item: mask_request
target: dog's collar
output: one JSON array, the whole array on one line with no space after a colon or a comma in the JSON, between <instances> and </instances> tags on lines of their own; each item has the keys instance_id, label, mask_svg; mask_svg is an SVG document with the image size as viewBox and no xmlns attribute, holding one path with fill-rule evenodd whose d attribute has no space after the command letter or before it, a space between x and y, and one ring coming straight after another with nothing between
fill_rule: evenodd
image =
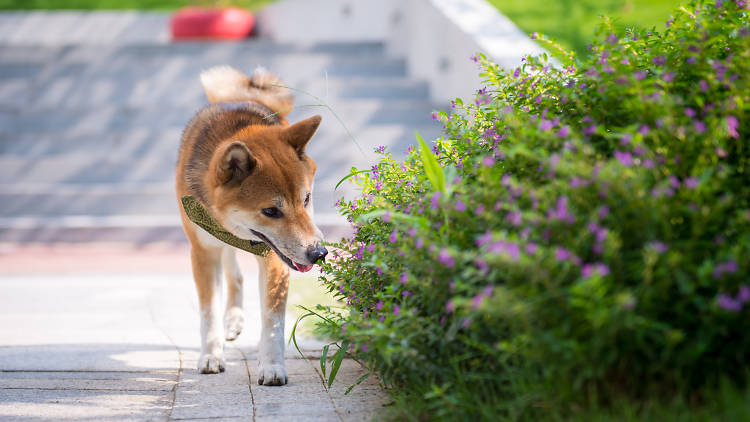
<instances>
[{"instance_id":1,"label":"dog's collar","mask_svg":"<svg viewBox=\"0 0 750 422\"><path fill-rule=\"evenodd\" d=\"M270 250L269 246L262 242L253 241L239 238L228 231L219 224L195 197L191 196L183 196L181 200L184 211L190 220L221 241L227 244L259 256L265 257Z\"/></svg>"}]
</instances>

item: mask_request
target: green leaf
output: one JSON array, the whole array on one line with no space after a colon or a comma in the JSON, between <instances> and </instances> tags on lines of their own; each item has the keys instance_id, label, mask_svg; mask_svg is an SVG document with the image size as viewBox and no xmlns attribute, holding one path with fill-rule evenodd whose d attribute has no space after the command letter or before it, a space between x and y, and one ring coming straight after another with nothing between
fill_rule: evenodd
<instances>
[{"instance_id":1,"label":"green leaf","mask_svg":"<svg viewBox=\"0 0 750 422\"><path fill-rule=\"evenodd\" d=\"M439 191L445 195L446 193L445 176L434 153L429 148L417 131L415 131L415 135L420 145L420 157L423 163L426 175L434 190Z\"/></svg>"},{"instance_id":2,"label":"green leaf","mask_svg":"<svg viewBox=\"0 0 750 422\"><path fill-rule=\"evenodd\" d=\"M345 181L354 176L358 174L365 173L369 172L371 170L361 170L357 171L353 171L348 174L338 181L338 182L335 186L334 190L335 190Z\"/></svg>"},{"instance_id":3,"label":"green leaf","mask_svg":"<svg viewBox=\"0 0 750 422\"><path fill-rule=\"evenodd\" d=\"M415 216L398 212L391 211L380 209L363 214L357 217L358 221L367 223L376 218L380 218L387 213L389 214L394 223L405 223L408 225L417 225L424 229L429 228L429 221L426 217Z\"/></svg>"},{"instance_id":4,"label":"green leaf","mask_svg":"<svg viewBox=\"0 0 750 422\"><path fill-rule=\"evenodd\" d=\"M328 381L329 389L335 379L335 378L343 360L345 356L347 348L348 348L350 342L344 341L339 349L334 356L333 359L331 370Z\"/></svg>"},{"instance_id":5,"label":"green leaf","mask_svg":"<svg viewBox=\"0 0 750 422\"><path fill-rule=\"evenodd\" d=\"M320 360L320 365L323 377L325 378L326 376L326 361L330 344L329 345L325 345L322 350Z\"/></svg>"},{"instance_id":6,"label":"green leaf","mask_svg":"<svg viewBox=\"0 0 750 422\"><path fill-rule=\"evenodd\" d=\"M296 338L296 330L300 321L305 318L310 316L317 315L313 312L309 312L301 316L295 321L291 334L289 342L293 342L296 349L301 356L303 356L303 354L300 349L297 343Z\"/></svg>"},{"instance_id":7,"label":"green leaf","mask_svg":"<svg viewBox=\"0 0 750 422\"><path fill-rule=\"evenodd\" d=\"M373 374L372 372L368 372L361 376L355 383L348 387L346 391L345 390L345 395L347 395L351 392L353 388L360 384L366 379Z\"/></svg>"}]
</instances>

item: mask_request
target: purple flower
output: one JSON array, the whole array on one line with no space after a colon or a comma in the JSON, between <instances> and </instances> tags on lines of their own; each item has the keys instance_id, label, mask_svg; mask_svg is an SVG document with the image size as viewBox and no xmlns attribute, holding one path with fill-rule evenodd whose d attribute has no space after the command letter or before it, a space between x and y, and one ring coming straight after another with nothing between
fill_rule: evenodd
<instances>
[{"instance_id":1,"label":"purple flower","mask_svg":"<svg viewBox=\"0 0 750 422\"><path fill-rule=\"evenodd\" d=\"M601 276L605 276L609 274L610 271L608 266L604 264L600 263L594 264L584 264L581 271L583 277L588 278L595 274L595 273Z\"/></svg>"},{"instance_id":2,"label":"purple flower","mask_svg":"<svg viewBox=\"0 0 750 422\"><path fill-rule=\"evenodd\" d=\"M615 150L614 153L615 158L616 158L621 165L627 167L632 166L633 162L632 156L630 152L626 152Z\"/></svg>"},{"instance_id":3,"label":"purple flower","mask_svg":"<svg viewBox=\"0 0 750 422\"><path fill-rule=\"evenodd\" d=\"M488 243L492 240L492 233L488 231L487 232L478 238L477 238L476 242L477 246L482 246Z\"/></svg>"},{"instance_id":4,"label":"purple flower","mask_svg":"<svg viewBox=\"0 0 750 422\"><path fill-rule=\"evenodd\" d=\"M603 219L607 217L609 213L609 207L605 205L601 207L598 212L598 217L601 219Z\"/></svg>"},{"instance_id":5,"label":"purple flower","mask_svg":"<svg viewBox=\"0 0 750 422\"><path fill-rule=\"evenodd\" d=\"M531 255L535 255L537 251L538 247L539 246L535 243L531 242L525 245L525 250L527 254Z\"/></svg>"},{"instance_id":6,"label":"purple flower","mask_svg":"<svg viewBox=\"0 0 750 422\"><path fill-rule=\"evenodd\" d=\"M647 135L649 133L650 129L648 125L641 125L639 129L639 133L643 136Z\"/></svg>"},{"instance_id":7,"label":"purple flower","mask_svg":"<svg viewBox=\"0 0 750 422\"><path fill-rule=\"evenodd\" d=\"M473 305L472 305L474 309L478 309L485 298L487 298L491 296L493 290L493 286L491 285L487 285L482 291L473 298Z\"/></svg>"},{"instance_id":8,"label":"purple flower","mask_svg":"<svg viewBox=\"0 0 750 422\"><path fill-rule=\"evenodd\" d=\"M438 257L438 261L447 267L452 268L454 265L454 260L449 253L447 249L444 248L439 252Z\"/></svg>"},{"instance_id":9,"label":"purple flower","mask_svg":"<svg viewBox=\"0 0 750 422\"><path fill-rule=\"evenodd\" d=\"M506 216L506 220L516 227L520 226L522 223L522 216L520 212L511 212Z\"/></svg>"},{"instance_id":10,"label":"purple flower","mask_svg":"<svg viewBox=\"0 0 750 422\"><path fill-rule=\"evenodd\" d=\"M746 285L742 285L739 290L738 292L737 299L738 300L743 304L749 301L750 301L750 286Z\"/></svg>"},{"instance_id":11,"label":"purple flower","mask_svg":"<svg viewBox=\"0 0 750 422\"><path fill-rule=\"evenodd\" d=\"M699 84L701 92L706 92L709 88L708 83L704 80L700 80Z\"/></svg>"},{"instance_id":12,"label":"purple flower","mask_svg":"<svg viewBox=\"0 0 750 422\"><path fill-rule=\"evenodd\" d=\"M516 68L513 74L513 76L517 78L520 74L520 68Z\"/></svg>"},{"instance_id":13,"label":"purple flower","mask_svg":"<svg viewBox=\"0 0 750 422\"><path fill-rule=\"evenodd\" d=\"M734 312L738 312L742 310L743 304L739 301L734 299L730 296L726 294L722 294L717 297L717 303L719 307L727 311Z\"/></svg>"},{"instance_id":14,"label":"purple flower","mask_svg":"<svg viewBox=\"0 0 750 422\"><path fill-rule=\"evenodd\" d=\"M466 318L462 321L461 325L463 328L467 328L471 325L472 319L470 318Z\"/></svg>"},{"instance_id":15,"label":"purple flower","mask_svg":"<svg viewBox=\"0 0 750 422\"><path fill-rule=\"evenodd\" d=\"M442 195L441 192L434 192L432 196L430 202L431 200L431 204L430 206L432 210L437 210L440 206L440 199Z\"/></svg>"},{"instance_id":16,"label":"purple flower","mask_svg":"<svg viewBox=\"0 0 750 422\"><path fill-rule=\"evenodd\" d=\"M564 261L570 259L571 255L570 251L564 248L560 247L556 247L555 252L555 258L559 261Z\"/></svg>"},{"instance_id":17,"label":"purple flower","mask_svg":"<svg viewBox=\"0 0 750 422\"><path fill-rule=\"evenodd\" d=\"M575 216L570 213L567 204L569 199L565 196L560 196L557 201L555 208L548 211L548 218L557 219L572 224L575 222Z\"/></svg>"},{"instance_id":18,"label":"purple flower","mask_svg":"<svg viewBox=\"0 0 750 422\"><path fill-rule=\"evenodd\" d=\"M471 60L476 63L479 59L477 54L476 54L472 56L471 55L470 60Z\"/></svg>"},{"instance_id":19,"label":"purple flower","mask_svg":"<svg viewBox=\"0 0 750 422\"><path fill-rule=\"evenodd\" d=\"M531 39L537 39L539 35L538 32L533 32L530 36Z\"/></svg>"},{"instance_id":20,"label":"purple flower","mask_svg":"<svg viewBox=\"0 0 750 422\"><path fill-rule=\"evenodd\" d=\"M626 145L630 143L632 139L632 135L629 133L625 133L621 139L620 141L621 145Z\"/></svg>"},{"instance_id":21,"label":"purple flower","mask_svg":"<svg viewBox=\"0 0 750 422\"><path fill-rule=\"evenodd\" d=\"M658 66L662 66L666 64L666 57L662 55L663 56L658 56L653 58L653 63Z\"/></svg>"},{"instance_id":22,"label":"purple flower","mask_svg":"<svg viewBox=\"0 0 750 422\"><path fill-rule=\"evenodd\" d=\"M737 262L733 260L730 260L725 262L717 264L714 268L712 272L713 278L718 279L724 274L731 274L737 272L738 268Z\"/></svg>"},{"instance_id":23,"label":"purple flower","mask_svg":"<svg viewBox=\"0 0 750 422\"><path fill-rule=\"evenodd\" d=\"M646 72L642 71L636 71L635 73L634 71L633 77L637 80L644 80L646 76Z\"/></svg>"},{"instance_id":24,"label":"purple flower","mask_svg":"<svg viewBox=\"0 0 750 422\"><path fill-rule=\"evenodd\" d=\"M475 266L483 273L487 273L489 269L487 262L479 258L478 258L474 260L474 262Z\"/></svg>"},{"instance_id":25,"label":"purple flower","mask_svg":"<svg viewBox=\"0 0 750 422\"><path fill-rule=\"evenodd\" d=\"M450 300L446 302L445 307L447 313L452 313L454 312L456 307L455 306L454 302L451 300Z\"/></svg>"},{"instance_id":26,"label":"purple flower","mask_svg":"<svg viewBox=\"0 0 750 422\"><path fill-rule=\"evenodd\" d=\"M484 214L485 209L484 205L480 204L475 210L475 215L481 215L483 212Z\"/></svg>"},{"instance_id":27,"label":"purple flower","mask_svg":"<svg viewBox=\"0 0 750 422\"><path fill-rule=\"evenodd\" d=\"M376 305L376 309L378 310L382 310L384 303L381 299Z\"/></svg>"},{"instance_id":28,"label":"purple flower","mask_svg":"<svg viewBox=\"0 0 750 422\"><path fill-rule=\"evenodd\" d=\"M729 134L732 138L738 138L739 136L737 129L739 124L738 119L734 116L730 115L726 117L726 121Z\"/></svg>"},{"instance_id":29,"label":"purple flower","mask_svg":"<svg viewBox=\"0 0 750 422\"><path fill-rule=\"evenodd\" d=\"M413 293L409 291L406 291L406 290L402 292L402 296L407 297L411 296Z\"/></svg>"},{"instance_id":30,"label":"purple flower","mask_svg":"<svg viewBox=\"0 0 750 422\"><path fill-rule=\"evenodd\" d=\"M545 131L552 129L554 125L553 124L550 120L542 119L541 120L539 126L538 126L540 130Z\"/></svg>"},{"instance_id":31,"label":"purple flower","mask_svg":"<svg viewBox=\"0 0 750 422\"><path fill-rule=\"evenodd\" d=\"M597 129L597 126L595 125L591 125L583 129L584 136L585 135L591 135L595 133Z\"/></svg>"},{"instance_id":32,"label":"purple flower","mask_svg":"<svg viewBox=\"0 0 750 422\"><path fill-rule=\"evenodd\" d=\"M674 79L674 73L670 72L664 72L662 76L665 82L672 82Z\"/></svg>"},{"instance_id":33,"label":"purple flower","mask_svg":"<svg viewBox=\"0 0 750 422\"><path fill-rule=\"evenodd\" d=\"M615 44L618 40L618 38L616 34L610 34L606 39L607 42L611 44Z\"/></svg>"},{"instance_id":34,"label":"purple flower","mask_svg":"<svg viewBox=\"0 0 750 422\"><path fill-rule=\"evenodd\" d=\"M697 133L701 134L705 132L706 127L705 123L699 120L697 120L693 122L694 129Z\"/></svg>"},{"instance_id":35,"label":"purple flower","mask_svg":"<svg viewBox=\"0 0 750 422\"><path fill-rule=\"evenodd\" d=\"M696 177L690 177L684 180L684 186L690 189L694 189L698 187L699 181Z\"/></svg>"},{"instance_id":36,"label":"purple flower","mask_svg":"<svg viewBox=\"0 0 750 422\"><path fill-rule=\"evenodd\" d=\"M416 239L415 244L416 248L422 248L424 246L424 242L422 238L417 238L417 241Z\"/></svg>"},{"instance_id":37,"label":"purple flower","mask_svg":"<svg viewBox=\"0 0 750 422\"><path fill-rule=\"evenodd\" d=\"M494 157L490 156L487 156L482 159L482 164L485 166L489 167L493 166L495 162Z\"/></svg>"},{"instance_id":38,"label":"purple flower","mask_svg":"<svg viewBox=\"0 0 750 422\"><path fill-rule=\"evenodd\" d=\"M569 136L570 131L568 127L566 126L564 126L560 128L556 135L561 138L565 138Z\"/></svg>"},{"instance_id":39,"label":"purple flower","mask_svg":"<svg viewBox=\"0 0 750 422\"><path fill-rule=\"evenodd\" d=\"M518 244L511 242L501 241L492 243L488 248L488 251L492 253L501 254L507 254L512 260L517 261L520 256L520 248Z\"/></svg>"},{"instance_id":40,"label":"purple flower","mask_svg":"<svg viewBox=\"0 0 750 422\"><path fill-rule=\"evenodd\" d=\"M660 254L667 252L668 248L668 246L662 242L658 241L653 241L648 244L648 246L652 248L657 252Z\"/></svg>"},{"instance_id":41,"label":"purple flower","mask_svg":"<svg viewBox=\"0 0 750 422\"><path fill-rule=\"evenodd\" d=\"M455 204L455 209L460 212L462 212L466 210L466 207L464 203L459 199L458 199Z\"/></svg>"},{"instance_id":42,"label":"purple flower","mask_svg":"<svg viewBox=\"0 0 750 422\"><path fill-rule=\"evenodd\" d=\"M403 272L400 278L400 282L403 284L407 283L409 277L408 274L409 273Z\"/></svg>"},{"instance_id":43,"label":"purple flower","mask_svg":"<svg viewBox=\"0 0 750 422\"><path fill-rule=\"evenodd\" d=\"M399 315L401 309L399 305L394 305L393 314L395 315Z\"/></svg>"}]
</instances>

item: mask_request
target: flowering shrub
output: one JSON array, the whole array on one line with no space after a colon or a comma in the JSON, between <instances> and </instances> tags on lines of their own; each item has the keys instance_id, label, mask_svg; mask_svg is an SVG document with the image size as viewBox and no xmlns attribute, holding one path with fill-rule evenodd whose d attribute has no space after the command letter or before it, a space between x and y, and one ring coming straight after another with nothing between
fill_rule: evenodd
<instances>
[{"instance_id":1,"label":"flowering shrub","mask_svg":"<svg viewBox=\"0 0 750 422\"><path fill-rule=\"evenodd\" d=\"M419 402L430 416L449 418L505 416L537 418L552 409L574 412L581 405L614 403L616 397L695 397L724 377L743 383L750 364L750 155L748 112L750 108L750 39L745 1L719 1L709 4L693 4L678 9L662 34L634 29L618 34L606 22L589 58L554 66L544 57L527 57L520 68L504 71L481 55L476 57L487 85L471 104L456 100L451 114L440 112L432 116L445 126L445 137L411 151L405 162L396 162L388 151L372 170L352 175L362 189L362 197L340 203L341 210L355 226L355 235L338 243L339 252L324 267L323 283L348 305L344 312L325 307L321 328L396 389Z\"/></svg>"}]
</instances>

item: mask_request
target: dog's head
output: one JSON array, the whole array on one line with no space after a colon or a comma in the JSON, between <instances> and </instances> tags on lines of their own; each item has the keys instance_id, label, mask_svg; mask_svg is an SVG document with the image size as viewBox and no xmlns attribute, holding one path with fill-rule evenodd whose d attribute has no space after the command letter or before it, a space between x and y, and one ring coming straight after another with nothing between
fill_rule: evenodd
<instances>
[{"instance_id":1,"label":"dog's head","mask_svg":"<svg viewBox=\"0 0 750 422\"><path fill-rule=\"evenodd\" d=\"M305 147L315 132L321 120L321 116L314 116L290 126L251 126L240 131L236 135L220 144L212 157L206 181L211 190L214 215L225 228L240 238L262 241L274 250L284 262L292 268L304 272L309 271L314 264L325 257L327 250L322 244L323 236L313 221L312 189L316 165L305 153Z\"/></svg>"}]
</instances>

